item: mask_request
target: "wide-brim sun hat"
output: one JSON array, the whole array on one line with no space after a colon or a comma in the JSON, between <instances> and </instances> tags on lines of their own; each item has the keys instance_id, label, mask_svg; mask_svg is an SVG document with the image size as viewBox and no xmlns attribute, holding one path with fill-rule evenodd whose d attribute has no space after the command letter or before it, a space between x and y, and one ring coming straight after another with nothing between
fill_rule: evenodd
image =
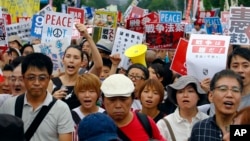
<instances>
[{"instance_id":1,"label":"wide-brim sun hat","mask_svg":"<svg viewBox=\"0 0 250 141\"><path fill-rule=\"evenodd\" d=\"M194 84L195 86L196 91L200 99L199 100L197 104L197 106L202 105L206 103L207 103L207 93L201 88L199 80L192 76L181 76L177 81L172 84L168 85L167 88L167 92L169 100L174 104L177 105L176 94L177 90L180 90L184 88L188 85L190 84Z\"/></svg>"}]
</instances>

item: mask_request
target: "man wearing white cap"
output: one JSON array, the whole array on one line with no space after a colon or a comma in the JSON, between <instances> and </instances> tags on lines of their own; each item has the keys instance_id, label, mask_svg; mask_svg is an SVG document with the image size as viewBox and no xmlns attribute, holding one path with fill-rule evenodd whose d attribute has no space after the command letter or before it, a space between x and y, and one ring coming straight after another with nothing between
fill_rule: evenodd
<instances>
[{"instance_id":1,"label":"man wearing white cap","mask_svg":"<svg viewBox=\"0 0 250 141\"><path fill-rule=\"evenodd\" d=\"M122 74L113 74L106 78L103 82L101 86L101 89L103 93L103 100L104 106L108 115L113 119L116 124L118 128L118 133L119 137L123 140L139 141L143 141L151 139L155 139L161 141L165 141L165 139L161 136L159 131L156 125L153 120L149 117L146 118L148 124L147 126L150 127L145 129L145 122L142 122L140 117L145 116L141 114L140 115L140 116L134 112L131 111L131 106L133 101L133 97L134 97L132 94L134 90L134 85L132 81L126 76ZM150 128L150 132L149 134L148 130L149 131L148 129Z\"/></svg>"}]
</instances>

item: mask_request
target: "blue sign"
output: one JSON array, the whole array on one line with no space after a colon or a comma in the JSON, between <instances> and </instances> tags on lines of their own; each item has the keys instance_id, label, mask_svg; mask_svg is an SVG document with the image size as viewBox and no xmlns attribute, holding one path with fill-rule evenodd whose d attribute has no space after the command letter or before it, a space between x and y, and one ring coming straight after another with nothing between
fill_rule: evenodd
<instances>
[{"instance_id":1,"label":"blue sign","mask_svg":"<svg viewBox=\"0 0 250 141\"><path fill-rule=\"evenodd\" d=\"M182 19L182 13L179 11L160 11L159 13L160 23L170 23L174 24L181 23Z\"/></svg>"},{"instance_id":2,"label":"blue sign","mask_svg":"<svg viewBox=\"0 0 250 141\"><path fill-rule=\"evenodd\" d=\"M31 34L32 37L35 37L41 39L42 33L43 23L44 17L40 15L34 15L32 18Z\"/></svg>"},{"instance_id":3,"label":"blue sign","mask_svg":"<svg viewBox=\"0 0 250 141\"><path fill-rule=\"evenodd\" d=\"M40 0L40 3L48 3L48 0Z\"/></svg>"},{"instance_id":4,"label":"blue sign","mask_svg":"<svg viewBox=\"0 0 250 141\"><path fill-rule=\"evenodd\" d=\"M207 33L208 34L223 34L223 31L221 23L219 17L206 17L208 18L204 18L205 25Z\"/></svg>"}]
</instances>

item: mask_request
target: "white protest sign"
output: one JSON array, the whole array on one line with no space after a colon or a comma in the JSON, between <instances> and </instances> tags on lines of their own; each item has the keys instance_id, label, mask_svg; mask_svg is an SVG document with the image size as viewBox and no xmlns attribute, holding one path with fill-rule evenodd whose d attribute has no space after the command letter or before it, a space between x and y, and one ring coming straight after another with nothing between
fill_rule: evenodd
<instances>
[{"instance_id":1,"label":"white protest sign","mask_svg":"<svg viewBox=\"0 0 250 141\"><path fill-rule=\"evenodd\" d=\"M6 33L5 26L6 28L5 20L2 18L0 18L0 46L6 45L7 44Z\"/></svg>"},{"instance_id":2,"label":"white protest sign","mask_svg":"<svg viewBox=\"0 0 250 141\"><path fill-rule=\"evenodd\" d=\"M49 43L44 43L36 45L33 46L35 52L39 52L45 54L50 57L53 63L53 74L56 74L59 68L62 73L64 69L63 67L62 60L64 53L66 49L69 45L69 44L66 39L58 39L60 40L55 40Z\"/></svg>"},{"instance_id":3,"label":"white protest sign","mask_svg":"<svg viewBox=\"0 0 250 141\"><path fill-rule=\"evenodd\" d=\"M144 34L133 31L132 31L122 28L117 28L116 36L115 37L114 44L112 49L112 53L110 54L114 54L119 53L121 58L121 61L118 67L120 68L121 67L125 69L127 69L129 66L130 65L129 58L127 58L124 54L125 50L130 47L137 44L141 44L143 40L143 35Z\"/></svg>"},{"instance_id":4,"label":"white protest sign","mask_svg":"<svg viewBox=\"0 0 250 141\"><path fill-rule=\"evenodd\" d=\"M44 21L43 30L42 34L42 38L41 42L44 43L49 42L53 40L63 39L64 37L70 44L72 33L72 28L74 20L74 19L73 15L63 13L53 12L46 12L45 14Z\"/></svg>"},{"instance_id":5,"label":"white protest sign","mask_svg":"<svg viewBox=\"0 0 250 141\"><path fill-rule=\"evenodd\" d=\"M229 45L230 40L230 36L215 35L195 34L191 34L187 50L186 59L187 74L190 75L194 76L201 81L205 78L212 78L214 74L226 68L226 64Z\"/></svg>"},{"instance_id":6,"label":"white protest sign","mask_svg":"<svg viewBox=\"0 0 250 141\"><path fill-rule=\"evenodd\" d=\"M12 35L18 35L21 39L22 40L29 41L30 39L30 33L31 25L31 21L29 21L27 22L17 23L8 25L6 26L7 34L8 37Z\"/></svg>"}]
</instances>

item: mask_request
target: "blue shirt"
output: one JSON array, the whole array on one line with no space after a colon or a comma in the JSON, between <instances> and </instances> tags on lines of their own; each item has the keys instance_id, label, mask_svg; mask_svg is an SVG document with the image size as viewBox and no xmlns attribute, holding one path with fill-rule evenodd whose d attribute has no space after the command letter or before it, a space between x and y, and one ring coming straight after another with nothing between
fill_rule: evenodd
<instances>
[{"instance_id":1,"label":"blue shirt","mask_svg":"<svg viewBox=\"0 0 250 141\"><path fill-rule=\"evenodd\" d=\"M190 135L189 141L222 141L223 137L223 134L221 130L217 125L215 120L215 116L213 116L196 123L193 127L191 133L191 137Z\"/></svg>"}]
</instances>

